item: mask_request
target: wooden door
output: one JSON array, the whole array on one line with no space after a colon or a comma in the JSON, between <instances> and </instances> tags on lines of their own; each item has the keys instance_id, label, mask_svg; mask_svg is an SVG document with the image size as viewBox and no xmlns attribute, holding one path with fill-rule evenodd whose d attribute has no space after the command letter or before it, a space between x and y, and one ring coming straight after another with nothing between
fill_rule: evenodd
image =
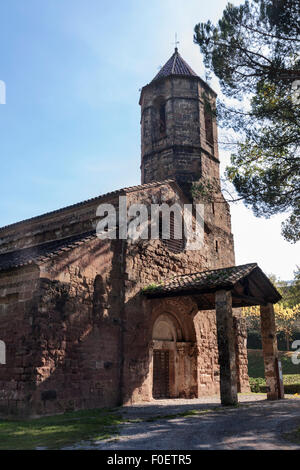
<instances>
[{"instance_id":1,"label":"wooden door","mask_svg":"<svg viewBox=\"0 0 300 470\"><path fill-rule=\"evenodd\" d=\"M153 353L153 398L168 398L169 396L169 350L154 350Z\"/></svg>"}]
</instances>

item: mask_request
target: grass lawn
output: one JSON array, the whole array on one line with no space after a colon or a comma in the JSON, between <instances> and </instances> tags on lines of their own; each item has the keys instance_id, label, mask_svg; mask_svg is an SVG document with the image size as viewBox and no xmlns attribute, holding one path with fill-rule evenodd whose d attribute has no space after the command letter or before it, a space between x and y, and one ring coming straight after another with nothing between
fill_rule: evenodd
<instances>
[{"instance_id":1,"label":"grass lawn","mask_svg":"<svg viewBox=\"0 0 300 470\"><path fill-rule=\"evenodd\" d=\"M105 409L96 409L71 412L60 415L20 421L12 420L0 420L0 450L7 450L34 449L39 446L49 449L58 449L66 445L83 440L98 440L108 438L117 433L117 425L123 422L122 417L113 410Z\"/></svg>"},{"instance_id":2,"label":"grass lawn","mask_svg":"<svg viewBox=\"0 0 300 470\"><path fill-rule=\"evenodd\" d=\"M30 419L22 421L12 420L0 420L0 450L26 450L35 449L38 447L51 450L58 449L65 446L82 441L90 441L107 439L118 434L118 425L124 423L151 422L166 419L175 419L183 417L193 417L222 409L218 406L207 409L197 410L192 409L180 413L164 415L157 415L150 417L131 419L123 418L113 410L105 409L84 410L75 412L70 412L60 415L35 419Z\"/></svg>"},{"instance_id":3,"label":"grass lawn","mask_svg":"<svg viewBox=\"0 0 300 470\"><path fill-rule=\"evenodd\" d=\"M58 449L67 445L84 440L90 441L106 439L117 434L119 425L129 420L124 419L117 411L117 409L95 409L93 410L86 410L76 411L54 416L27 420L0 420L0 450L9 450L34 449L37 447L41 447L49 449ZM292 387L300 387L300 365L293 365L291 358L292 352L280 352L280 358L282 362L285 388ZM250 381L259 381L263 386L264 378L264 374L263 355L261 350L248 350L249 372ZM147 420L153 420L165 418L171 419L177 417L192 416L200 412L195 410L191 410L184 413L180 413L175 415L156 416ZM300 429L297 433L300 440ZM287 389L285 393L293 393Z\"/></svg>"},{"instance_id":4,"label":"grass lawn","mask_svg":"<svg viewBox=\"0 0 300 470\"><path fill-rule=\"evenodd\" d=\"M288 352L284 351L278 353L281 361L283 373L283 379L286 393L299 393L300 389L300 364L298 365L293 364L292 360L292 356L293 352ZM255 383L257 384L265 385L264 374L264 370L263 355L261 350L248 349L248 371L250 380L251 390Z\"/></svg>"}]
</instances>

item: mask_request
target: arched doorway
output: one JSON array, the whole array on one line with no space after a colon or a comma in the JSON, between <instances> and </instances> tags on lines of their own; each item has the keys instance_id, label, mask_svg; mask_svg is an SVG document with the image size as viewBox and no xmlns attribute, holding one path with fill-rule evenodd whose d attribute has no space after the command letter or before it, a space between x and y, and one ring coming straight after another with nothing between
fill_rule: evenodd
<instances>
[{"instance_id":1,"label":"arched doorway","mask_svg":"<svg viewBox=\"0 0 300 470\"><path fill-rule=\"evenodd\" d=\"M197 312L197 305L188 298L181 298L177 299L170 298L166 299L156 299L152 301L152 313L151 340L149 351L149 393L154 399L161 398L192 398L198 396L198 374L197 370L198 352L196 333L193 320L194 316Z\"/></svg>"},{"instance_id":2,"label":"arched doorway","mask_svg":"<svg viewBox=\"0 0 300 470\"><path fill-rule=\"evenodd\" d=\"M174 321L170 315L164 314L158 317L154 325L152 337L153 341L153 385L152 392L153 398L169 398L174 387L174 355L177 338L177 333Z\"/></svg>"},{"instance_id":3,"label":"arched doorway","mask_svg":"<svg viewBox=\"0 0 300 470\"><path fill-rule=\"evenodd\" d=\"M152 395L154 399L165 398L173 398L181 396L190 396L191 366L192 357L190 356L191 348L191 343L186 340L182 327L175 315L168 313L159 314L153 325L152 336Z\"/></svg>"}]
</instances>

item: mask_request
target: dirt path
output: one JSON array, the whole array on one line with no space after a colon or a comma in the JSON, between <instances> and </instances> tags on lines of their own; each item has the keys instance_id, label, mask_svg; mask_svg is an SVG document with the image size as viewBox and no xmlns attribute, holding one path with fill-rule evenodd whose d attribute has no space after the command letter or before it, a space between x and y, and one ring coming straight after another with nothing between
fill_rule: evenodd
<instances>
[{"instance_id":1,"label":"dirt path","mask_svg":"<svg viewBox=\"0 0 300 470\"><path fill-rule=\"evenodd\" d=\"M137 449L161 450L234 449L300 449L300 446L290 443L284 439L283 433L290 432L300 427L300 399L287 399L275 402L268 402L263 395L254 394L238 397L241 404L238 408L225 408L220 406L218 397L212 397L194 400L160 400L141 406L122 407L120 411L124 416L130 420L142 419L143 421L126 423L120 426L120 434L116 439L94 442L84 442L68 447L68 449L130 450ZM189 410L197 410L199 414L188 416L180 416L173 418L163 416L189 412Z\"/></svg>"}]
</instances>

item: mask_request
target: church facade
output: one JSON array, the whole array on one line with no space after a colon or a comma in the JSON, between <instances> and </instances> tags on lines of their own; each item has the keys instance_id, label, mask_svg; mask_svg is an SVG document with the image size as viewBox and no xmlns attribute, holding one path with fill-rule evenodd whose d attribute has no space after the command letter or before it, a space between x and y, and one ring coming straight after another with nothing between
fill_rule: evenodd
<instances>
[{"instance_id":1,"label":"church facade","mask_svg":"<svg viewBox=\"0 0 300 470\"><path fill-rule=\"evenodd\" d=\"M142 402L162 398L193 398L221 392L222 403L235 403L238 392L249 392L247 364L246 330L241 315L241 306L262 304L262 336L265 354L265 367L271 395L276 398L279 392L275 366L277 354L272 305L281 297L256 264L235 266L234 247L229 206L221 193L216 121L212 110L215 104L216 94L188 65L176 51L157 75L141 92L141 185L125 188L49 213L7 226L0 229L0 338L6 347L6 362L0 365L0 412L4 414L36 415L83 408L103 407ZM141 240L98 238L96 231L98 221L97 210L100 204L112 204L118 214L120 196L125 198L127 208L138 203L150 208L151 204L195 204L192 189L194 183L214 182L214 198L204 204L204 242L200 250L188 250L183 240L158 238Z\"/></svg>"}]
</instances>

